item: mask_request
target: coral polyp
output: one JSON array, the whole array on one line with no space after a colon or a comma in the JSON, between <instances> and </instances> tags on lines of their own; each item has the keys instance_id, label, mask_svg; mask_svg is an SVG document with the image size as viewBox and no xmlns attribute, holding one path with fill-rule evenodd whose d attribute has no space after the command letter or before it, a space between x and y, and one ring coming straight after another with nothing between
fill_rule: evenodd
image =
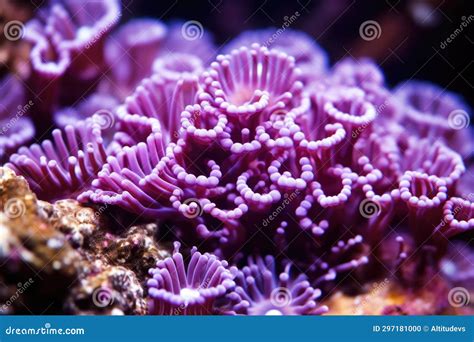
<instances>
[{"instance_id":1,"label":"coral polyp","mask_svg":"<svg viewBox=\"0 0 474 342\"><path fill-rule=\"evenodd\" d=\"M44 140L41 145L35 144L28 148L22 147L10 157L10 161L7 165L17 172L24 175L29 181L30 185L42 198L62 198L66 192L68 196L77 191L86 188L103 165L106 159L107 153L101 133L101 126L92 119L80 121L74 126L68 125L62 131L58 129L52 132L53 140Z\"/></svg>"},{"instance_id":2,"label":"coral polyp","mask_svg":"<svg viewBox=\"0 0 474 342\"><path fill-rule=\"evenodd\" d=\"M216 299L224 295L227 291L235 286L232 273L236 270L229 270L227 262L218 260L217 257L207 253L201 254L196 248L192 248L190 257L188 261L184 260L183 256L179 251L180 244L175 242L175 249L172 256L158 262L156 267L150 270L151 279L147 282L149 295L151 298L151 313L165 315L208 315L214 313L214 306Z\"/></svg>"},{"instance_id":3,"label":"coral polyp","mask_svg":"<svg viewBox=\"0 0 474 342\"><path fill-rule=\"evenodd\" d=\"M241 269L235 278L236 286L234 290L228 295L228 299L231 303L230 309L232 313L238 314L257 315L286 315L321 314L328 311L327 306L318 306L317 300L322 294L321 290L313 288L304 274L300 274L295 277L290 276L291 264L286 264L282 272L278 274L276 268L276 262L272 256L259 257L255 260L249 259L249 264Z\"/></svg>"}]
</instances>

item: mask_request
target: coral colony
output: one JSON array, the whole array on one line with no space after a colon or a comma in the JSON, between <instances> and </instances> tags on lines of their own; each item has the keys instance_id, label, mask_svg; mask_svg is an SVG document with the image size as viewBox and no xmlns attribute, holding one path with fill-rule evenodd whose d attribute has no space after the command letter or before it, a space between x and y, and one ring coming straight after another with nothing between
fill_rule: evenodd
<instances>
[{"instance_id":1,"label":"coral colony","mask_svg":"<svg viewBox=\"0 0 474 342\"><path fill-rule=\"evenodd\" d=\"M75 275L76 279L65 284L62 311L72 313L110 313L176 315L311 315L338 313L336 296L351 298L364 295L375 282L383 281L383 292L399 292L399 297L412 298L428 288L434 299L425 299L429 314L450 311L448 291L456 285L455 279L472 279L473 267L458 255L447 260L453 253L452 240L467 241L474 228L474 186L470 169L474 141L469 126L469 108L460 97L432 84L409 79L391 90L385 82L382 70L371 60L344 59L331 66L323 49L307 34L290 29L275 37L273 28L244 32L219 50L198 22L175 22L168 25L153 19L133 19L121 25L120 4L116 1L66 1L44 5L25 27L23 40L30 45L28 77L20 80L12 75L2 78L1 120L0 153L3 194L8 182L27 182L32 192L16 196L27 218L40 210L52 237L44 248L64 248L53 272ZM13 238L23 221L11 212L2 216L2 233L13 237L0 250L2 260L25 258ZM385 313L421 313L406 301L397 304L386 299L380 309ZM69 273L61 271L68 257L82 264ZM93 296L95 308L83 304ZM473 256L471 247L464 246L464 254ZM4 196L1 204L12 203ZM15 309L4 305L6 313Z\"/></svg>"}]
</instances>

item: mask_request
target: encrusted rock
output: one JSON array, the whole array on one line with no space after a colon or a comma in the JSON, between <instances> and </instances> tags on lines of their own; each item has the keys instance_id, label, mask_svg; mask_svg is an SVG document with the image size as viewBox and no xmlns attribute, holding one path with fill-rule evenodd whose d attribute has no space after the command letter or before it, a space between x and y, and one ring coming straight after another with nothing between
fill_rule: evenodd
<instances>
[{"instance_id":1,"label":"encrusted rock","mask_svg":"<svg viewBox=\"0 0 474 342\"><path fill-rule=\"evenodd\" d=\"M143 288L136 276L132 271L120 266L111 266L106 264L101 261L95 261L86 267L78 284L71 291L70 295L67 300L65 305L67 313L77 314L134 315L142 315L146 314L147 307Z\"/></svg>"},{"instance_id":2,"label":"encrusted rock","mask_svg":"<svg viewBox=\"0 0 474 342\"><path fill-rule=\"evenodd\" d=\"M124 229L117 223L113 225L107 217L107 206L85 206L74 199L58 200L52 205L47 202L40 201L42 215L58 230L64 233L71 245L88 261L101 260L108 264L116 266L123 266L137 273L138 278L143 281L149 269L155 266L157 261L170 255L169 251L157 243L154 238L157 232L158 226L154 224L139 225Z\"/></svg>"},{"instance_id":3,"label":"encrusted rock","mask_svg":"<svg viewBox=\"0 0 474 342\"><path fill-rule=\"evenodd\" d=\"M78 248L83 246L85 242L88 242L92 235L98 231L101 224L101 209L96 210L93 208L81 205L78 201L71 199L67 199L63 200L60 200L51 205L51 209L44 205L44 210L50 221L56 228L66 235L67 238L73 247Z\"/></svg>"},{"instance_id":4,"label":"encrusted rock","mask_svg":"<svg viewBox=\"0 0 474 342\"><path fill-rule=\"evenodd\" d=\"M157 243L155 239L158 227L156 224L138 225L125 229L116 221L110 220L107 206L86 206L73 199L58 200L53 205L47 202L39 201L39 212L41 217L54 227L57 231L61 232L82 258L78 272L78 281L70 288L63 308L67 313L78 314L123 314L144 315L147 309L144 288L149 269L155 266L157 261L170 255L169 251Z\"/></svg>"},{"instance_id":5,"label":"encrusted rock","mask_svg":"<svg viewBox=\"0 0 474 342\"><path fill-rule=\"evenodd\" d=\"M104 250L104 255L111 264L118 265L122 265L136 272L137 276L142 280L147 276L149 269L155 266L157 261L170 256L169 251L158 245L153 238L157 228L157 224L147 224L149 225L135 226L110 243Z\"/></svg>"},{"instance_id":6,"label":"encrusted rock","mask_svg":"<svg viewBox=\"0 0 474 342\"><path fill-rule=\"evenodd\" d=\"M57 231L39 212L37 199L34 193L30 190L26 181L23 177L16 176L14 172L7 168L0 167L0 272L3 276L5 286L13 285L21 288L24 283L32 279L32 286L10 301L9 306L17 313L29 313L60 312L62 304L62 299L69 285L75 280L80 257L76 250L72 249L64 235Z\"/></svg>"}]
</instances>

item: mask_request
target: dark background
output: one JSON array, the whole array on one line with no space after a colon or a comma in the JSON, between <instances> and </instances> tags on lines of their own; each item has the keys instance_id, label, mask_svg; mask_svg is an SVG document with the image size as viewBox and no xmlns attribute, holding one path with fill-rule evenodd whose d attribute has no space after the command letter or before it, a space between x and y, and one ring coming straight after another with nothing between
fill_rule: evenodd
<instances>
[{"instance_id":1,"label":"dark background","mask_svg":"<svg viewBox=\"0 0 474 342\"><path fill-rule=\"evenodd\" d=\"M423 1L377 0L368 1L358 0L298 0L294 1L216 0L183 1L178 0L123 0L124 8L124 20L133 17L155 17L165 21L176 19L200 21L205 29L213 33L217 44L223 44L244 30L269 27L281 27L285 16L291 17L297 10L301 15L289 28L306 31L328 52L332 63L345 56L369 56L375 59L385 72L388 84L393 85L408 78L429 80L449 90L461 93L472 107L474 101L473 92L474 82L471 77L474 67L472 58L474 18L453 41L443 49L439 46L462 24L464 15L466 21L472 13L472 0L447 0ZM359 27L365 20L376 20L382 29L380 39L365 41L359 36Z\"/></svg>"}]
</instances>

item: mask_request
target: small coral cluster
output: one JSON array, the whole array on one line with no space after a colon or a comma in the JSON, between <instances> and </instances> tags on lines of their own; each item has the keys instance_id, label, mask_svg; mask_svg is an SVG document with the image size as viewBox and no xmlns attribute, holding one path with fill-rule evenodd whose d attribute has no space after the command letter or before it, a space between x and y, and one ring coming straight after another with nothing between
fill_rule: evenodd
<instances>
[{"instance_id":1,"label":"small coral cluster","mask_svg":"<svg viewBox=\"0 0 474 342\"><path fill-rule=\"evenodd\" d=\"M456 95L430 84L409 80L390 90L379 67L370 60L343 59L330 67L326 53L306 34L289 29L271 45L266 43L273 29L244 32L219 51L208 34L187 32L186 23L167 25L153 19L134 19L112 32L121 15L117 0L76 2L68 0L47 5L27 26L26 39L31 42L30 73L23 88L7 77L3 81L13 94L3 98L1 118L7 120L17 105L32 97L33 104L0 137L0 155L8 167L24 177L40 199L54 201L72 198L88 205L106 206L103 214L112 217L128 230L129 222L156 223L158 227L148 239L175 243L173 254L166 258L153 254L148 276L133 264L121 270L120 278L136 284L135 271L146 286L149 314L183 314L321 314L332 310L321 302L336 291L364 291L364 284L387 277L396 284L416 290L438 273L450 242L454 236L472 236L474 225L474 190L471 165L474 140L469 125L469 107ZM108 244L106 236L99 239L105 245L95 252L120 260L119 245L142 239L128 236ZM72 245L83 246L82 232L63 230ZM115 279L114 292L127 288ZM23 145L35 139L42 140L28 147ZM97 278L92 268L85 273ZM56 127L49 135L48 127Z\"/></svg>"}]
</instances>

